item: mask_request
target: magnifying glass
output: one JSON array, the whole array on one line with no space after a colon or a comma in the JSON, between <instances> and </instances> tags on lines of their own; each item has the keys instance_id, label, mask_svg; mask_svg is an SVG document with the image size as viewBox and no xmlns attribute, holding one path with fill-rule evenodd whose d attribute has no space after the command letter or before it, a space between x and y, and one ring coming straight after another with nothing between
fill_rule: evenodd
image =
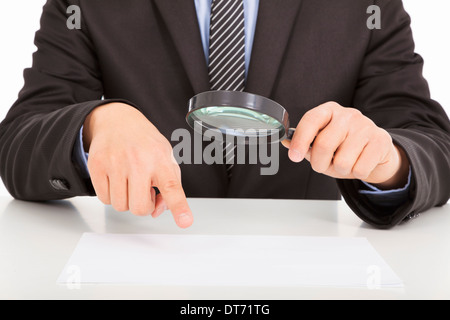
<instances>
[{"instance_id":1,"label":"magnifying glass","mask_svg":"<svg viewBox=\"0 0 450 320\"><path fill-rule=\"evenodd\" d=\"M202 134L209 130L220 133L223 140L228 135L239 137L243 138L244 143L248 144L256 138L265 137L268 142L272 143L288 139L292 139L295 129L289 127L289 117L287 112L281 105L274 101L265 97L251 93L236 91L208 91L199 94L193 97L189 101L189 111L186 117L186 121L193 129Z\"/></svg>"}]
</instances>

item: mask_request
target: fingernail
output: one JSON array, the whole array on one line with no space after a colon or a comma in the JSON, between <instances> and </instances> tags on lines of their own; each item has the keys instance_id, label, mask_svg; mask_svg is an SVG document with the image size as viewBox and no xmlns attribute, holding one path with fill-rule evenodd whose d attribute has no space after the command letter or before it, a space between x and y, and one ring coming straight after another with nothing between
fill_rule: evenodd
<instances>
[{"instance_id":1,"label":"fingernail","mask_svg":"<svg viewBox=\"0 0 450 320\"><path fill-rule=\"evenodd\" d=\"M289 155L290 159L294 162L301 162L304 158L304 157L299 151L294 149L290 149L289 151Z\"/></svg>"},{"instance_id":2,"label":"fingernail","mask_svg":"<svg viewBox=\"0 0 450 320\"><path fill-rule=\"evenodd\" d=\"M189 214L185 213L178 215L177 220L177 224L182 227L187 227L191 224L192 220L191 216Z\"/></svg>"}]
</instances>

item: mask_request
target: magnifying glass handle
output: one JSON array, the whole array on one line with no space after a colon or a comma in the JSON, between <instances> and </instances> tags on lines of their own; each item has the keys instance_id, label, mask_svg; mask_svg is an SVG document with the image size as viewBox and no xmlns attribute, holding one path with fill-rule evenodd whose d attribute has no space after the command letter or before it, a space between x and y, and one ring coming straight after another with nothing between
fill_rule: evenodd
<instances>
[{"instance_id":1,"label":"magnifying glass handle","mask_svg":"<svg viewBox=\"0 0 450 320\"><path fill-rule=\"evenodd\" d=\"M296 129L294 128L289 128L287 132L286 139L288 140L292 140L292 138L294 134ZM312 147L315 140L316 139L314 139L310 146L311 147Z\"/></svg>"},{"instance_id":2,"label":"magnifying glass handle","mask_svg":"<svg viewBox=\"0 0 450 320\"><path fill-rule=\"evenodd\" d=\"M294 134L296 129L294 128L289 128L287 132L286 139L288 140L292 140L292 138Z\"/></svg>"}]
</instances>

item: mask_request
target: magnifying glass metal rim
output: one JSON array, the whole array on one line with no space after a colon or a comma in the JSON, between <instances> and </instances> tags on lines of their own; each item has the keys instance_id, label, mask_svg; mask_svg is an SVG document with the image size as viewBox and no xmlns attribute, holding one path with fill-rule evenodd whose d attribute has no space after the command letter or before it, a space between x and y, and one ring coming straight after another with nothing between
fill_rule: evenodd
<instances>
[{"instance_id":1,"label":"magnifying glass metal rim","mask_svg":"<svg viewBox=\"0 0 450 320\"><path fill-rule=\"evenodd\" d=\"M195 119L191 116L194 112L207 107L231 107L247 109L271 117L277 121L283 126L284 130L281 137L279 132L276 133L276 137L272 136L266 136L271 140L281 141L292 136L289 127L289 116L286 110L278 103L268 98L252 93L237 91L231 91L218 90L214 91L208 91L197 94L189 100L189 110L186 116L186 120L190 127L194 128ZM202 123L202 131L211 130L222 133L219 129L209 126L208 124Z\"/></svg>"}]
</instances>

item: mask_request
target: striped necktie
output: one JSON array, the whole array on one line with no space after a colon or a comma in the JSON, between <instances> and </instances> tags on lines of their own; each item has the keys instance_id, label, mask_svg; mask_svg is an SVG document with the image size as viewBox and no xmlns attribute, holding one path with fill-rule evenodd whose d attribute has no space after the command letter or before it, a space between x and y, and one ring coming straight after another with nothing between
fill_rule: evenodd
<instances>
[{"instance_id":1,"label":"striped necktie","mask_svg":"<svg viewBox=\"0 0 450 320\"><path fill-rule=\"evenodd\" d=\"M209 73L211 90L243 91L245 87L245 36L244 9L243 0L213 0L211 7L210 36L209 51ZM226 164L228 177L231 177L231 170L234 164L234 153L235 147L233 143L224 144L224 161Z\"/></svg>"}]
</instances>

